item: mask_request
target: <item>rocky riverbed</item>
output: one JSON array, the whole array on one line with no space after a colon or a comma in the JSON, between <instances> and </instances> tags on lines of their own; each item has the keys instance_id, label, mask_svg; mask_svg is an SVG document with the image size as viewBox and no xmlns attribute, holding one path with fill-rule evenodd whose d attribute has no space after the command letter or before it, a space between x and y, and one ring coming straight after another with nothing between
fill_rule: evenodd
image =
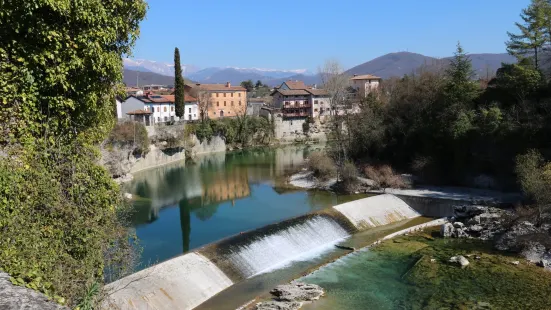
<instances>
[{"instance_id":1,"label":"rocky riverbed","mask_svg":"<svg viewBox=\"0 0 551 310\"><path fill-rule=\"evenodd\" d=\"M497 250L518 253L527 260L551 271L551 225L545 224L539 226L527 220L515 215L512 211L492 207L472 205L468 206L459 206L455 208L454 217L452 217L450 222L442 225L440 231L441 235L446 238L473 238L492 242Z\"/></svg>"}]
</instances>

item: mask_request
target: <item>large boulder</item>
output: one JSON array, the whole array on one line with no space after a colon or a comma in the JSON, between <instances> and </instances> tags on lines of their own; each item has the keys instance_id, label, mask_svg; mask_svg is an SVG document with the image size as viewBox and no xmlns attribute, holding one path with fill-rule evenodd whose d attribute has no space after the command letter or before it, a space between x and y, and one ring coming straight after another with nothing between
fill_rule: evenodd
<instances>
[{"instance_id":1,"label":"large boulder","mask_svg":"<svg viewBox=\"0 0 551 310\"><path fill-rule=\"evenodd\" d=\"M510 228L504 234L498 238L495 245L497 249L518 252L522 251L526 245L530 242L531 237L533 237L542 232L533 224L527 221L517 223Z\"/></svg>"},{"instance_id":2,"label":"large boulder","mask_svg":"<svg viewBox=\"0 0 551 310\"><path fill-rule=\"evenodd\" d=\"M461 266L461 268L464 268L470 264L468 260L463 256L459 255L460 256L454 256L450 258L449 262L451 263L455 263Z\"/></svg>"},{"instance_id":3,"label":"large boulder","mask_svg":"<svg viewBox=\"0 0 551 310\"><path fill-rule=\"evenodd\" d=\"M278 286L270 292L274 296L274 300L279 301L311 301L319 299L324 293L323 289L319 286L314 284L308 284L294 281L289 284L281 285Z\"/></svg>"},{"instance_id":4,"label":"large boulder","mask_svg":"<svg viewBox=\"0 0 551 310\"><path fill-rule=\"evenodd\" d=\"M10 276L8 274L0 272L0 309L5 310L33 309L48 310L68 310L68 308L60 305L48 299L48 297L41 293L28 288L13 285L10 280Z\"/></svg>"}]
</instances>

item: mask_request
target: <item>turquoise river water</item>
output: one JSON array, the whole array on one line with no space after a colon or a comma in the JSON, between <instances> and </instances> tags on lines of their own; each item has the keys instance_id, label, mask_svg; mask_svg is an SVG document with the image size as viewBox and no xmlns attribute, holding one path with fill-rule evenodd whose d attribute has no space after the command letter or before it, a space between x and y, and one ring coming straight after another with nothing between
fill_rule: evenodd
<instances>
[{"instance_id":1,"label":"turquoise river water","mask_svg":"<svg viewBox=\"0 0 551 310\"><path fill-rule=\"evenodd\" d=\"M238 152L209 154L196 159L194 163L178 163L144 171L136 174L133 181L126 185L126 190L135 196L133 222L142 250L140 269L232 235L345 202L365 197L361 195L337 196L329 192L297 190L289 190L278 187L285 174L300 167L309 153L319 147L298 147L290 146L285 148L252 150Z\"/></svg>"}]
</instances>

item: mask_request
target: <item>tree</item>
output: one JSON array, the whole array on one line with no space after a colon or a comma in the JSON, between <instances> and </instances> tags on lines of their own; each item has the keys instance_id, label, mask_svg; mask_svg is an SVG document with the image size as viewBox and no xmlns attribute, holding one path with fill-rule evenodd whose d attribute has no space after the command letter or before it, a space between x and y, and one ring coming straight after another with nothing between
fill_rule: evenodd
<instances>
[{"instance_id":1,"label":"tree","mask_svg":"<svg viewBox=\"0 0 551 310\"><path fill-rule=\"evenodd\" d=\"M346 100L347 89L350 84L349 77L343 74L343 68L341 64L336 60L327 60L324 64L324 66L318 69L322 84L323 89L328 92L331 110L335 112L340 108L342 108Z\"/></svg>"},{"instance_id":2,"label":"tree","mask_svg":"<svg viewBox=\"0 0 551 310\"><path fill-rule=\"evenodd\" d=\"M128 267L125 261L126 254L117 250L131 246L129 231L119 220L127 205L121 201L120 189L113 181L104 167L100 166L98 144L106 138L115 121L112 113L116 96L122 89L122 56L129 55L139 32L139 24L145 15L147 4L141 0L113 1L20 1L6 0L0 6L0 31L2 39L0 47L0 153L4 154L0 164L0 268L19 280L18 284L42 291L59 302L75 307L84 297L87 285L99 283Z\"/></svg>"},{"instance_id":3,"label":"tree","mask_svg":"<svg viewBox=\"0 0 551 310\"><path fill-rule=\"evenodd\" d=\"M256 87L257 89L261 87L263 87L263 85L261 81L259 80L258 79L255 85L255 89Z\"/></svg>"},{"instance_id":4,"label":"tree","mask_svg":"<svg viewBox=\"0 0 551 310\"><path fill-rule=\"evenodd\" d=\"M506 43L508 52L512 55L518 57L530 57L534 59L534 63L536 70L539 70L539 57L540 52L549 40L549 34L551 29L547 29L550 25L548 20L549 18L548 14L550 10L550 5L548 1L544 0L532 0L528 8L522 10L522 12L520 16L524 23L514 23L519 28L520 32L519 34L514 34L510 32L507 32L509 39Z\"/></svg>"},{"instance_id":5,"label":"tree","mask_svg":"<svg viewBox=\"0 0 551 310\"><path fill-rule=\"evenodd\" d=\"M240 85L245 88L246 88L247 92L251 92L254 88L254 84L253 84L252 80L248 80L246 81L242 81Z\"/></svg>"},{"instance_id":6,"label":"tree","mask_svg":"<svg viewBox=\"0 0 551 310\"><path fill-rule=\"evenodd\" d=\"M497 70L496 76L494 83L501 93L505 93L514 97L518 103L522 103L526 98L537 91L544 83L544 79L540 71L536 70L530 58L523 58L516 64L503 64L502 67Z\"/></svg>"},{"instance_id":7,"label":"tree","mask_svg":"<svg viewBox=\"0 0 551 310\"><path fill-rule=\"evenodd\" d=\"M175 77L175 113L179 118L183 118L185 113L185 101L184 84L184 80L182 74L182 70L180 62L180 56L179 49L175 47L174 55Z\"/></svg>"},{"instance_id":8,"label":"tree","mask_svg":"<svg viewBox=\"0 0 551 310\"><path fill-rule=\"evenodd\" d=\"M211 108L213 104L213 100L211 96L211 94L206 91L204 91L198 90L196 96L198 100L198 107L200 115L202 122L204 122L209 118L208 114L209 108Z\"/></svg>"}]
</instances>

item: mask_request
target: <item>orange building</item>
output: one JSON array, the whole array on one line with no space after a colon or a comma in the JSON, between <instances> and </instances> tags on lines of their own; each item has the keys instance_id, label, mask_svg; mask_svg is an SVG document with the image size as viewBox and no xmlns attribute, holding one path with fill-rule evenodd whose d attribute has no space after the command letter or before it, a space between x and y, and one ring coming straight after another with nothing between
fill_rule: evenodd
<instances>
[{"instance_id":1,"label":"orange building","mask_svg":"<svg viewBox=\"0 0 551 310\"><path fill-rule=\"evenodd\" d=\"M247 100L247 93L245 88L240 86L232 86L229 82L225 84L197 84L191 87L198 98L200 112L205 114L206 118L215 119L226 117L234 117L246 114Z\"/></svg>"}]
</instances>

